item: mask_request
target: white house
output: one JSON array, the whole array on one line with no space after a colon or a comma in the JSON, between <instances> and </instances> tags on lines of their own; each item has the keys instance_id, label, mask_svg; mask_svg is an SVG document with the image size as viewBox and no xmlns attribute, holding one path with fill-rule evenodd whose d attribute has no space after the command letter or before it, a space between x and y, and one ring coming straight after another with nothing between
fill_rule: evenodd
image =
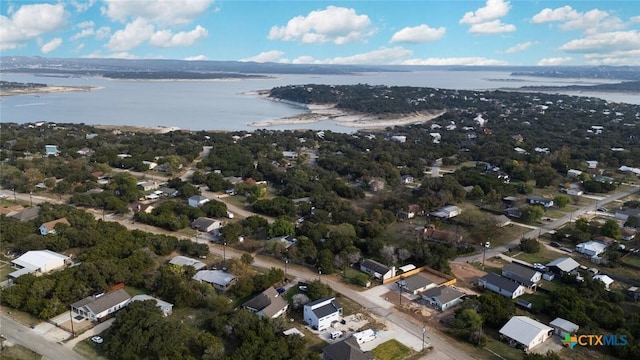
<instances>
[{"instance_id":1,"label":"white house","mask_svg":"<svg viewBox=\"0 0 640 360\"><path fill-rule=\"evenodd\" d=\"M336 301L334 297L325 297L308 303L304 305L303 314L304 321L314 329L320 331L328 329L334 321L339 321L342 315L342 306Z\"/></svg>"},{"instance_id":2,"label":"white house","mask_svg":"<svg viewBox=\"0 0 640 360\"><path fill-rule=\"evenodd\" d=\"M169 261L170 264L182 266L190 266L194 267L196 271L200 270L206 267L206 264L195 259L190 258L185 256L179 256L181 255L177 256L176 256Z\"/></svg>"},{"instance_id":3,"label":"white house","mask_svg":"<svg viewBox=\"0 0 640 360\"><path fill-rule=\"evenodd\" d=\"M594 280L597 280L602 282L607 290L611 289L610 288L610 286L614 281L614 280L608 276L603 274L599 274L599 275L592 276Z\"/></svg>"},{"instance_id":4,"label":"white house","mask_svg":"<svg viewBox=\"0 0 640 360\"><path fill-rule=\"evenodd\" d=\"M45 155L48 156L58 156L60 152L59 151L56 145L45 145Z\"/></svg>"},{"instance_id":5,"label":"white house","mask_svg":"<svg viewBox=\"0 0 640 360\"><path fill-rule=\"evenodd\" d=\"M462 213L462 209L456 206L446 206L436 211L431 213L431 215L436 217L443 218L452 218Z\"/></svg>"},{"instance_id":6,"label":"white house","mask_svg":"<svg viewBox=\"0 0 640 360\"><path fill-rule=\"evenodd\" d=\"M579 325L573 323L567 320L558 317L548 324L554 328L554 333L560 337L564 338L566 334L573 335L579 330Z\"/></svg>"},{"instance_id":7,"label":"white house","mask_svg":"<svg viewBox=\"0 0 640 360\"><path fill-rule=\"evenodd\" d=\"M581 265L571 258L558 258L547 264L546 265L547 268L556 273L569 273L577 269Z\"/></svg>"},{"instance_id":8,"label":"white house","mask_svg":"<svg viewBox=\"0 0 640 360\"><path fill-rule=\"evenodd\" d=\"M64 255L53 252L49 250L38 250L34 251L28 251L18 258L11 261L13 267L18 270L9 274L10 277L14 279L22 275L30 273L43 274L58 269L63 268L69 260L69 257Z\"/></svg>"},{"instance_id":9,"label":"white house","mask_svg":"<svg viewBox=\"0 0 640 360\"><path fill-rule=\"evenodd\" d=\"M253 298L243 304L243 307L249 311L256 314L260 317L265 317L274 319L279 317L287 311L289 303L273 287L269 287L265 291Z\"/></svg>"},{"instance_id":10,"label":"white house","mask_svg":"<svg viewBox=\"0 0 640 360\"><path fill-rule=\"evenodd\" d=\"M571 169L567 171L567 176L573 177L577 177L581 175L582 173L582 171L574 169Z\"/></svg>"},{"instance_id":11,"label":"white house","mask_svg":"<svg viewBox=\"0 0 640 360\"><path fill-rule=\"evenodd\" d=\"M130 302L128 303L131 303L135 301L143 301L152 300L156 302L156 307L158 307L165 317L172 314L173 304L167 302L149 295L141 294L143 295L137 295L131 298Z\"/></svg>"},{"instance_id":12,"label":"white house","mask_svg":"<svg viewBox=\"0 0 640 360\"><path fill-rule=\"evenodd\" d=\"M227 291L230 287L234 285L238 278L227 272L220 270L199 270L193 277L194 280L201 282L205 282L210 284L217 290L223 292Z\"/></svg>"},{"instance_id":13,"label":"white house","mask_svg":"<svg viewBox=\"0 0 640 360\"><path fill-rule=\"evenodd\" d=\"M552 199L548 199L536 196L527 196L527 201L528 203L533 205L537 204L541 205L546 208L553 207L554 203Z\"/></svg>"},{"instance_id":14,"label":"white house","mask_svg":"<svg viewBox=\"0 0 640 360\"><path fill-rule=\"evenodd\" d=\"M361 271L370 275L377 279L384 280L394 277L396 273L395 267L388 267L374 260L368 259L364 259L366 260L361 261L360 266Z\"/></svg>"},{"instance_id":15,"label":"white house","mask_svg":"<svg viewBox=\"0 0 640 360\"><path fill-rule=\"evenodd\" d=\"M436 307L439 311L444 311L456 305L461 302L466 294L448 286L439 286L441 287L432 288L423 292L421 295L423 300L430 305Z\"/></svg>"},{"instance_id":16,"label":"white house","mask_svg":"<svg viewBox=\"0 0 640 360\"><path fill-rule=\"evenodd\" d=\"M497 293L501 295L509 298L514 299L524 294L525 288L521 285L513 281L501 276L494 273L489 273L478 280L478 285L486 289Z\"/></svg>"},{"instance_id":17,"label":"white house","mask_svg":"<svg viewBox=\"0 0 640 360\"><path fill-rule=\"evenodd\" d=\"M597 256L604 252L608 245L594 240L578 244L576 247L576 251L583 254L590 256Z\"/></svg>"},{"instance_id":18,"label":"white house","mask_svg":"<svg viewBox=\"0 0 640 360\"><path fill-rule=\"evenodd\" d=\"M425 277L419 274L418 274L407 277L401 277L401 279L396 282L397 286L402 288L402 290L413 295L416 295L420 292L436 287L437 285Z\"/></svg>"},{"instance_id":19,"label":"white house","mask_svg":"<svg viewBox=\"0 0 640 360\"><path fill-rule=\"evenodd\" d=\"M203 196L199 195L193 195L195 196L191 196L188 200L188 205L192 207L199 207L203 205L208 202L209 202L209 199Z\"/></svg>"},{"instance_id":20,"label":"white house","mask_svg":"<svg viewBox=\"0 0 640 360\"><path fill-rule=\"evenodd\" d=\"M72 312L91 320L100 322L108 318L119 310L127 306L131 298L129 294L123 289L119 289L119 290L87 297L70 305Z\"/></svg>"},{"instance_id":21,"label":"white house","mask_svg":"<svg viewBox=\"0 0 640 360\"><path fill-rule=\"evenodd\" d=\"M40 233L43 235L54 234L56 233L55 228L57 224L63 224L69 226L71 226L70 225L69 221L65 218L61 218L55 220L43 223L39 228Z\"/></svg>"},{"instance_id":22,"label":"white house","mask_svg":"<svg viewBox=\"0 0 640 360\"><path fill-rule=\"evenodd\" d=\"M510 346L517 347L521 347L527 352L541 344L553 335L554 329L546 325L525 316L513 316L499 331L501 338L508 340Z\"/></svg>"}]
</instances>

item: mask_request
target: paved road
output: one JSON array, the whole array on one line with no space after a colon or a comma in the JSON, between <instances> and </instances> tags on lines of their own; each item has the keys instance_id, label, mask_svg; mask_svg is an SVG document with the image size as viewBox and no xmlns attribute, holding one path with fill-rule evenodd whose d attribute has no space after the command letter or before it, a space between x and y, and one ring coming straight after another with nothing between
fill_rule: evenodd
<instances>
[{"instance_id":1,"label":"paved road","mask_svg":"<svg viewBox=\"0 0 640 360\"><path fill-rule=\"evenodd\" d=\"M640 191L640 187L637 185L629 189L606 196L592 205L585 206L547 224L530 231L514 239L508 243L494 248L486 249L485 258L491 258L499 255L518 245L523 237L528 238L537 238L543 234L545 234L562 226L568 222L573 221L590 212L596 212L597 208L613 201L615 201ZM456 258L455 262L477 262L482 261L483 253L474 255Z\"/></svg>"},{"instance_id":2,"label":"paved road","mask_svg":"<svg viewBox=\"0 0 640 360\"><path fill-rule=\"evenodd\" d=\"M42 355L44 359L57 360L84 360L84 358L70 349L64 346L60 343L52 342L42 335L37 333L31 329L0 313L0 324L2 333L10 342L24 346Z\"/></svg>"}]
</instances>

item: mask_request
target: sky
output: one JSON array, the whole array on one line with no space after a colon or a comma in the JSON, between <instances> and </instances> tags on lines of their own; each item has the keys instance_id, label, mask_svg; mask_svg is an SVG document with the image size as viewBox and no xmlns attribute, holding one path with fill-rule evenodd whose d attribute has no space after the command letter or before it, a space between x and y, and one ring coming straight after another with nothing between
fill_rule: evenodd
<instances>
[{"instance_id":1,"label":"sky","mask_svg":"<svg viewBox=\"0 0 640 360\"><path fill-rule=\"evenodd\" d=\"M640 65L640 0L574 1L555 0L541 1L530 0L440 1L421 0L405 1L376 0L360 1L307 1L141 0L1 0L0 5L0 55L41 56L60 58L100 58L218 60L316 64L402 65Z\"/></svg>"}]
</instances>

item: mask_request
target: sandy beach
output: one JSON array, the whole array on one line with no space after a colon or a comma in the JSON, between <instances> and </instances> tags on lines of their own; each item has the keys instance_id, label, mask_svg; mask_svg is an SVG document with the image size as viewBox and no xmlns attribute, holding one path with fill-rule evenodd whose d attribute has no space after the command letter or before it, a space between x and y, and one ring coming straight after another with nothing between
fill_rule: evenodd
<instances>
[{"instance_id":1,"label":"sandy beach","mask_svg":"<svg viewBox=\"0 0 640 360\"><path fill-rule=\"evenodd\" d=\"M168 127L164 126L150 127L141 126L121 125L92 125L96 128L115 131L134 132L148 133L157 134L161 134L182 130L181 128L177 127Z\"/></svg>"},{"instance_id":2,"label":"sandy beach","mask_svg":"<svg viewBox=\"0 0 640 360\"><path fill-rule=\"evenodd\" d=\"M336 108L336 104L310 104L312 105L296 104L307 108L309 112L287 117L250 123L248 125L254 127L266 127L284 125L312 123L329 120L341 126L357 129L376 129L389 127L423 123L430 121L446 113L446 110L434 110L430 111L416 112L409 114L396 114L376 115L354 112ZM280 101L275 98L270 100Z\"/></svg>"}]
</instances>

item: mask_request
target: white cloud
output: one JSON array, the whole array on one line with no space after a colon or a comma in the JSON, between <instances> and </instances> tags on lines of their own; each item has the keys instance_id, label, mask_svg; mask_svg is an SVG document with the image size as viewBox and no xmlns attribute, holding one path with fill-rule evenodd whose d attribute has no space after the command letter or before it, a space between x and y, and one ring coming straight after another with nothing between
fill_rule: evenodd
<instances>
[{"instance_id":1,"label":"white cloud","mask_svg":"<svg viewBox=\"0 0 640 360\"><path fill-rule=\"evenodd\" d=\"M479 8L475 12L471 11L464 14L463 18L458 23L465 24L477 24L494 20L502 17L508 14L511 6L509 2L506 2L502 0L487 0L485 7Z\"/></svg>"},{"instance_id":2,"label":"white cloud","mask_svg":"<svg viewBox=\"0 0 640 360\"><path fill-rule=\"evenodd\" d=\"M100 40L108 38L111 34L111 30L110 27L106 26L102 26L104 27L100 27L95 33L96 37L96 39Z\"/></svg>"},{"instance_id":3,"label":"white cloud","mask_svg":"<svg viewBox=\"0 0 640 360\"><path fill-rule=\"evenodd\" d=\"M84 21L82 22L77 24L76 27L81 29L88 28L93 28L95 25L96 24L92 21Z\"/></svg>"},{"instance_id":4,"label":"white cloud","mask_svg":"<svg viewBox=\"0 0 640 360\"><path fill-rule=\"evenodd\" d=\"M572 61L574 59L570 57L551 57L549 58L544 58L539 61L538 61L537 65L540 66L554 66L566 64Z\"/></svg>"},{"instance_id":5,"label":"white cloud","mask_svg":"<svg viewBox=\"0 0 640 360\"><path fill-rule=\"evenodd\" d=\"M532 22L537 24L553 22L561 22L559 28L563 30L577 30L584 31L588 33L596 33L604 31L618 30L628 26L617 16L615 16L606 11L595 9L590 10L586 12L579 12L567 5L562 7L554 9L546 8L541 11L532 17ZM635 18L631 18L629 23L633 23Z\"/></svg>"},{"instance_id":6,"label":"white cloud","mask_svg":"<svg viewBox=\"0 0 640 360\"><path fill-rule=\"evenodd\" d=\"M469 32L476 34L495 34L507 32L512 32L516 30L516 26L512 24L508 24L502 23L501 18L507 15L511 7L510 2L501 0L487 0L485 6L478 9L474 12L472 11L465 13L458 23L470 25Z\"/></svg>"},{"instance_id":7,"label":"white cloud","mask_svg":"<svg viewBox=\"0 0 640 360\"><path fill-rule=\"evenodd\" d=\"M432 28L425 24L420 25L415 27L406 27L399 31L394 34L391 39L389 43L394 43L398 42L403 43L410 43L415 44L440 40L445 34L447 28L441 27L437 28Z\"/></svg>"},{"instance_id":8,"label":"white cloud","mask_svg":"<svg viewBox=\"0 0 640 360\"><path fill-rule=\"evenodd\" d=\"M188 46L193 45L198 40L208 35L208 31L198 24L194 30L187 32L181 32L173 34L171 30L161 30L154 33L149 40L150 44L157 47L165 47Z\"/></svg>"},{"instance_id":9,"label":"white cloud","mask_svg":"<svg viewBox=\"0 0 640 360\"><path fill-rule=\"evenodd\" d=\"M71 37L71 40L78 40L78 39L94 35L95 34L95 30L92 28L87 28L83 29L79 32L75 34Z\"/></svg>"},{"instance_id":10,"label":"white cloud","mask_svg":"<svg viewBox=\"0 0 640 360\"><path fill-rule=\"evenodd\" d=\"M138 57L129 53L125 52L115 52L117 53L112 53L103 57L107 58L111 58L128 59L137 59Z\"/></svg>"},{"instance_id":11,"label":"white cloud","mask_svg":"<svg viewBox=\"0 0 640 360\"><path fill-rule=\"evenodd\" d=\"M95 4L95 0L79 0L81 1L75 0L73 0L69 3L75 8L77 12L84 12L90 8Z\"/></svg>"},{"instance_id":12,"label":"white cloud","mask_svg":"<svg viewBox=\"0 0 640 360\"><path fill-rule=\"evenodd\" d=\"M528 41L526 42L517 44L509 48L504 52L508 54L520 52L525 50L538 43L536 42Z\"/></svg>"},{"instance_id":13,"label":"white cloud","mask_svg":"<svg viewBox=\"0 0 640 360\"><path fill-rule=\"evenodd\" d=\"M58 37L53 39L45 44L40 49L42 53L46 54L53 51L59 47L62 43L62 39Z\"/></svg>"},{"instance_id":14,"label":"white cloud","mask_svg":"<svg viewBox=\"0 0 640 360\"><path fill-rule=\"evenodd\" d=\"M399 64L413 54L412 50L405 49L402 47L395 47L391 48L381 47L383 48L368 52L345 57L338 57L326 59L315 59L309 56L302 56L293 60L292 63L297 64L358 64L362 65L375 64Z\"/></svg>"},{"instance_id":15,"label":"white cloud","mask_svg":"<svg viewBox=\"0 0 640 360\"><path fill-rule=\"evenodd\" d=\"M283 59L284 52L277 50L272 50L270 51L262 52L259 54L248 58L242 59L239 61L248 62L256 62L260 63L269 62L286 62L289 60Z\"/></svg>"},{"instance_id":16,"label":"white cloud","mask_svg":"<svg viewBox=\"0 0 640 360\"><path fill-rule=\"evenodd\" d=\"M75 49L76 52L78 52L84 49L85 45L84 43L81 43L77 45Z\"/></svg>"},{"instance_id":17,"label":"white cloud","mask_svg":"<svg viewBox=\"0 0 640 360\"><path fill-rule=\"evenodd\" d=\"M291 41L297 41L308 44L313 43L320 43L333 42L334 44L341 45L354 41L364 39L373 32L369 28L371 21L367 15L358 15L355 10L342 7L328 6L326 9L313 11L306 16L298 16L290 19L285 26L273 26L269 32L268 39L272 40Z\"/></svg>"},{"instance_id":18,"label":"white cloud","mask_svg":"<svg viewBox=\"0 0 640 360\"><path fill-rule=\"evenodd\" d=\"M477 34L495 34L507 32L512 32L516 31L515 25L511 24L505 24L501 22L502 21L498 19L491 21L482 23L474 24L470 27L469 32Z\"/></svg>"},{"instance_id":19,"label":"white cloud","mask_svg":"<svg viewBox=\"0 0 640 360\"><path fill-rule=\"evenodd\" d=\"M143 18L138 18L126 25L125 29L116 31L110 38L106 46L113 51L128 51L140 45L151 38L154 33L154 26L150 24Z\"/></svg>"},{"instance_id":20,"label":"white cloud","mask_svg":"<svg viewBox=\"0 0 640 360\"><path fill-rule=\"evenodd\" d=\"M132 19L143 18L149 22L161 24L182 25L190 23L203 13L213 4L214 0L182 0L160 1L133 1L111 0L104 0L107 4L101 8L103 14L116 21L125 22Z\"/></svg>"},{"instance_id":21,"label":"white cloud","mask_svg":"<svg viewBox=\"0 0 640 360\"><path fill-rule=\"evenodd\" d=\"M198 55L196 56L188 57L184 58L184 60L189 61L199 61L208 60L208 57L204 55Z\"/></svg>"},{"instance_id":22,"label":"white cloud","mask_svg":"<svg viewBox=\"0 0 640 360\"><path fill-rule=\"evenodd\" d=\"M631 30L627 31L620 31L587 35L585 38L572 40L566 43L560 47L560 50L569 52L582 53L603 52L610 51L633 50L640 49L640 32L636 30Z\"/></svg>"},{"instance_id":23,"label":"white cloud","mask_svg":"<svg viewBox=\"0 0 640 360\"><path fill-rule=\"evenodd\" d=\"M67 14L62 4L36 4L34 5L23 5L9 17L0 15L0 50L14 49L22 45L27 41L42 35L62 29L66 24Z\"/></svg>"},{"instance_id":24,"label":"white cloud","mask_svg":"<svg viewBox=\"0 0 640 360\"><path fill-rule=\"evenodd\" d=\"M566 5L559 8L554 9L546 8L541 11L537 14L532 17L532 22L537 24L542 23L560 21L564 21L570 19L576 18L578 16L578 12L574 10L571 6Z\"/></svg>"},{"instance_id":25,"label":"white cloud","mask_svg":"<svg viewBox=\"0 0 640 360\"><path fill-rule=\"evenodd\" d=\"M636 64L640 63L640 49L635 50L621 51L614 51L609 53L603 54L596 53L590 54L585 54L584 57L588 65L623 65Z\"/></svg>"},{"instance_id":26,"label":"white cloud","mask_svg":"<svg viewBox=\"0 0 640 360\"><path fill-rule=\"evenodd\" d=\"M165 47L188 46L192 45L198 40L208 35L208 31L198 24L192 31L175 33L169 29L164 29L156 31L154 26L142 18L137 18L132 22L127 24L123 30L116 31L110 38L106 46L109 49L117 52L128 51L146 42L153 46L160 47Z\"/></svg>"},{"instance_id":27,"label":"white cloud","mask_svg":"<svg viewBox=\"0 0 640 360\"><path fill-rule=\"evenodd\" d=\"M420 59L410 59L401 63L404 65L464 65L474 66L497 65L505 65L509 64L506 61L481 57L468 57L446 58L442 58L430 57L432 58Z\"/></svg>"}]
</instances>

